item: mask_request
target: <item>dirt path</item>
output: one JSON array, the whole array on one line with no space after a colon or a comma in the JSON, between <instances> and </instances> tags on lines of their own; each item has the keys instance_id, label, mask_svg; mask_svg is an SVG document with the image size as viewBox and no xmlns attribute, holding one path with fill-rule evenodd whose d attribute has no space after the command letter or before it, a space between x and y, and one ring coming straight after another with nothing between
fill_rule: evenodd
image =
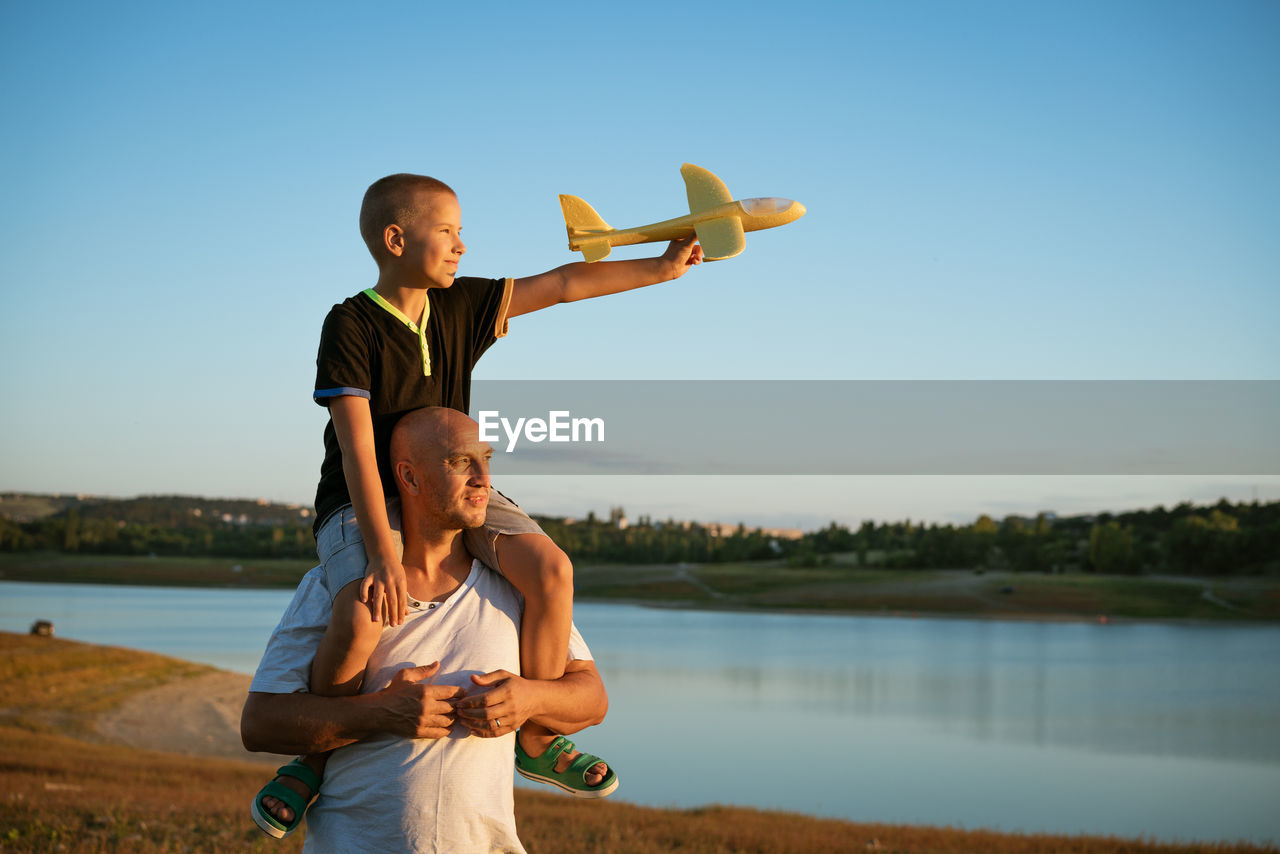
<instances>
[{"instance_id":1,"label":"dirt path","mask_svg":"<svg viewBox=\"0 0 1280 854\"><path fill-rule=\"evenodd\" d=\"M186 679L179 679L136 695L98 719L97 730L105 740L134 747L184 754L240 759L269 764L279 764L280 756L248 752L242 747L238 723L251 678L245 675L218 671Z\"/></svg>"}]
</instances>

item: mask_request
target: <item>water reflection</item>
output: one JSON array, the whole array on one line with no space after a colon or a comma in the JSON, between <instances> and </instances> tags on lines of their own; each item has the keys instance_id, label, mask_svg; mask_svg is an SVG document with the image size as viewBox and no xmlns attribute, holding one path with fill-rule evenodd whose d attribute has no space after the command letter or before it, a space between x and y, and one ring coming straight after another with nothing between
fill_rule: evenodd
<instances>
[{"instance_id":1,"label":"water reflection","mask_svg":"<svg viewBox=\"0 0 1280 854\"><path fill-rule=\"evenodd\" d=\"M609 684L612 706L606 725L583 736L592 751L616 758L629 799L656 804L745 803L862 819L1018 829L1215 839L1280 837L1270 800L1280 781L1280 630L1255 627L1006 623L953 620L908 620L713 614L579 606L578 618Z\"/></svg>"},{"instance_id":2,"label":"water reflection","mask_svg":"<svg viewBox=\"0 0 1280 854\"><path fill-rule=\"evenodd\" d=\"M636 626L610 611L606 622L595 625L589 606L579 606L579 620L616 692L632 681L643 687L661 685L723 697L738 712L754 712L801 702L807 710L854 723L878 719L912 722L971 739L1116 753L1209 758L1274 763L1280 760L1280 631L1253 627L1008 623L950 620L906 620L669 613L662 633L647 631L653 612L643 611Z\"/></svg>"}]
</instances>

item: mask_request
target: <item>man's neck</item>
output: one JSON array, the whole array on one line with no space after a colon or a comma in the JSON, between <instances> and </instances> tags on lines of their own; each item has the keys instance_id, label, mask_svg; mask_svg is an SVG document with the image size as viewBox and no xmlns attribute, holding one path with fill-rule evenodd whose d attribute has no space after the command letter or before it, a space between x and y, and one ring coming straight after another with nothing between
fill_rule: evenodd
<instances>
[{"instance_id":1,"label":"man's neck","mask_svg":"<svg viewBox=\"0 0 1280 854\"><path fill-rule=\"evenodd\" d=\"M405 570L410 595L425 601L439 601L444 599L466 580L471 570L472 557L466 549L461 531L438 531L422 532L406 530L404 534L404 548L402 563Z\"/></svg>"}]
</instances>

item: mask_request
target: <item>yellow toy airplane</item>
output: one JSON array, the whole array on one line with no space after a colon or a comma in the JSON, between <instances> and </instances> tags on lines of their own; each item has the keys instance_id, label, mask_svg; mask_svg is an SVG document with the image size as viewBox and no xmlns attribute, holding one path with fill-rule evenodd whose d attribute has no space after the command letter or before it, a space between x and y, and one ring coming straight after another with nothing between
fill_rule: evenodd
<instances>
[{"instance_id":1,"label":"yellow toy airplane","mask_svg":"<svg viewBox=\"0 0 1280 854\"><path fill-rule=\"evenodd\" d=\"M586 262L593 262L608 257L612 247L680 239L696 233L706 260L720 260L739 255L745 247L744 233L784 225L804 216L806 209L800 202L779 198L755 198L734 200L725 184L710 171L686 162L680 169L686 185L690 214L661 222L627 229L612 229L589 204L576 196L560 195L571 251L581 251Z\"/></svg>"}]
</instances>

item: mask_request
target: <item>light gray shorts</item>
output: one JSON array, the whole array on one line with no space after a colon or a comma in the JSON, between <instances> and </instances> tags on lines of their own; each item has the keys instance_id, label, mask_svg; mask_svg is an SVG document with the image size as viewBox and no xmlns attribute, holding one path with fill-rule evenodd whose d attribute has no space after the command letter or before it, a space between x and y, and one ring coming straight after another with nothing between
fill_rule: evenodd
<instances>
[{"instance_id":1,"label":"light gray shorts","mask_svg":"<svg viewBox=\"0 0 1280 854\"><path fill-rule=\"evenodd\" d=\"M364 578L368 564L362 535L357 524L353 507L349 504L329 515L317 535L317 552L324 570L325 584L331 599L347 584ZM492 488L484 526L464 531L465 544L469 552L487 566L501 572L495 548L498 535L534 533L546 536L540 527L517 505L496 489ZM387 504L388 519L398 553L402 553L400 500L394 497Z\"/></svg>"}]
</instances>

